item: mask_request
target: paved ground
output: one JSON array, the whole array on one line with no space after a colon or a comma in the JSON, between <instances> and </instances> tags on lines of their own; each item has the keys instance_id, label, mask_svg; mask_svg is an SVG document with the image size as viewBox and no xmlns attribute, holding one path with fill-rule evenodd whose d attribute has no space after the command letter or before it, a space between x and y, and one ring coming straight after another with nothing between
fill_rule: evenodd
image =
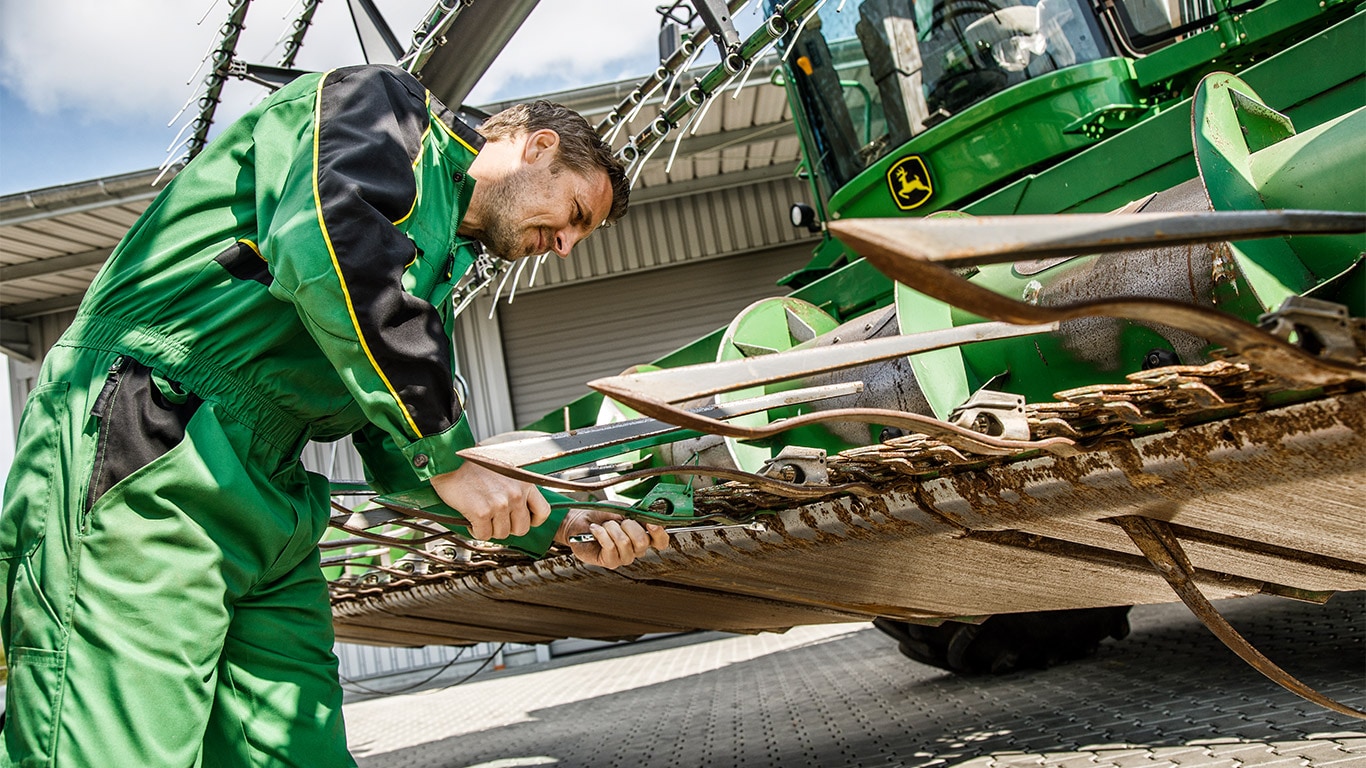
<instances>
[{"instance_id":1,"label":"paved ground","mask_svg":"<svg viewBox=\"0 0 1366 768\"><path fill-rule=\"evenodd\" d=\"M864 624L798 628L784 635L741 637L705 634L583 654L532 667L485 674L457 687L361 701L345 706L352 750L362 766L455 768L588 767L703 767L1006 766L1236 768L1240 766L1366 768L1366 723L1333 714L1280 689L1235 658L1179 605L1134 608L1130 638L1108 643L1091 659L1054 669L986 679L957 678L900 657L891 640ZM1264 597L1222 602L1219 606L1241 632L1298 678L1348 705L1366 709L1366 593L1339 595L1323 607Z\"/></svg>"}]
</instances>

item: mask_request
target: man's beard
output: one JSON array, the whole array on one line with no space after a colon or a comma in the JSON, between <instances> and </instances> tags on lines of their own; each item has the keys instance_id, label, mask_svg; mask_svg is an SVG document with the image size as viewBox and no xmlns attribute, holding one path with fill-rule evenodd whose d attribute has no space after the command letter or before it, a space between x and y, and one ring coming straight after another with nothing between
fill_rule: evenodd
<instances>
[{"instance_id":1,"label":"man's beard","mask_svg":"<svg viewBox=\"0 0 1366 768\"><path fill-rule=\"evenodd\" d=\"M514 260L531 254L527 252L526 230L519 225L518 215L535 192L530 173L527 169L518 169L509 175L487 186L485 193L490 216L479 239L490 253L508 260Z\"/></svg>"}]
</instances>

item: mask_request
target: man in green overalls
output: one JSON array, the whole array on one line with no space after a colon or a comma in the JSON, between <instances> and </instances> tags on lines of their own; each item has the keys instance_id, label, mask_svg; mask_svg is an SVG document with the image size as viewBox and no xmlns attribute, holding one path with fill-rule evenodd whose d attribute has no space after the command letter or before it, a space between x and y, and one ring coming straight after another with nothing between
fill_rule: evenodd
<instances>
[{"instance_id":1,"label":"man in green overalls","mask_svg":"<svg viewBox=\"0 0 1366 768\"><path fill-rule=\"evenodd\" d=\"M375 489L394 492L426 482L466 517L473 539L499 539L537 555L574 534L592 532L597 543L572 545L581 560L614 568L668 542L665 532L601 512L552 510L536 488L462 462L455 452L473 441L453 387L451 290L473 261L476 241L508 260L551 251L565 257L576 242L626 212L628 189L623 169L581 116L545 102L509 109L472 131L409 75L394 67L357 67L301 77L238 120L172 181L131 229L93 283L73 324L49 354L24 412L0 522L3 639L10 666L3 764L30 766L353 766L346 746L328 597L316 547L328 520L328 483L298 461L304 444L352 435Z\"/></svg>"}]
</instances>

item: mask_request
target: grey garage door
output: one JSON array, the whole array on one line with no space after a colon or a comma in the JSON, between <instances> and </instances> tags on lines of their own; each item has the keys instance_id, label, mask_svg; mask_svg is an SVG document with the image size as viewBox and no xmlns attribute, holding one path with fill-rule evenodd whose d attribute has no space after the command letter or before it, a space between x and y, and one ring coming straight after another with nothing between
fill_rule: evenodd
<instances>
[{"instance_id":1,"label":"grey garage door","mask_svg":"<svg viewBox=\"0 0 1366 768\"><path fill-rule=\"evenodd\" d=\"M788 292L774 281L806 264L812 252L810 242L744 255L699 262L518 295L513 303L498 309L516 424L526 424L588 392L586 381L619 373L631 365L646 363L728 324L738 312L755 300Z\"/></svg>"}]
</instances>

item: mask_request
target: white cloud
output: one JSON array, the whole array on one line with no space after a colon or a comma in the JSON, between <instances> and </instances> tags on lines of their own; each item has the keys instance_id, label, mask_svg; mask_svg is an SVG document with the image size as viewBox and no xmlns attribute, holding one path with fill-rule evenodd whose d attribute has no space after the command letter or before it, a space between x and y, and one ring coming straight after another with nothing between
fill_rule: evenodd
<instances>
[{"instance_id":1,"label":"white cloud","mask_svg":"<svg viewBox=\"0 0 1366 768\"><path fill-rule=\"evenodd\" d=\"M658 61L657 40L660 19L653 0L541 0L472 93L470 100L476 103L537 94L531 92L505 93L507 85L542 79L548 84L537 92L608 82L626 77L645 76Z\"/></svg>"},{"instance_id":2,"label":"white cloud","mask_svg":"<svg viewBox=\"0 0 1366 768\"><path fill-rule=\"evenodd\" d=\"M37 112L73 114L90 120L142 118L165 125L202 82L206 70L194 71L217 40L230 8L227 0L62 0L55 2L0 0L0 80ZM523 90L543 80L548 91L644 74L653 63L659 19L652 0L542 0L476 91L475 101L526 95L501 92L510 83ZM319 70L362 61L346 2L320 2L296 66ZM255 0L250 7L237 56L251 62L276 64L283 50L277 44L299 11L299 0ZM376 0L401 43L408 43L414 26L433 5L433 0ZM261 96L260 88L230 80L219 114L220 120L233 118Z\"/></svg>"},{"instance_id":3,"label":"white cloud","mask_svg":"<svg viewBox=\"0 0 1366 768\"><path fill-rule=\"evenodd\" d=\"M36 111L49 113L65 107L118 117L153 111L173 110L191 93L186 81L214 38L225 11L211 14L202 26L195 25L208 4L160 0L129 0L125 2L102 2L98 0L64 0L58 3L6 2L0 17L0 78Z\"/></svg>"}]
</instances>

